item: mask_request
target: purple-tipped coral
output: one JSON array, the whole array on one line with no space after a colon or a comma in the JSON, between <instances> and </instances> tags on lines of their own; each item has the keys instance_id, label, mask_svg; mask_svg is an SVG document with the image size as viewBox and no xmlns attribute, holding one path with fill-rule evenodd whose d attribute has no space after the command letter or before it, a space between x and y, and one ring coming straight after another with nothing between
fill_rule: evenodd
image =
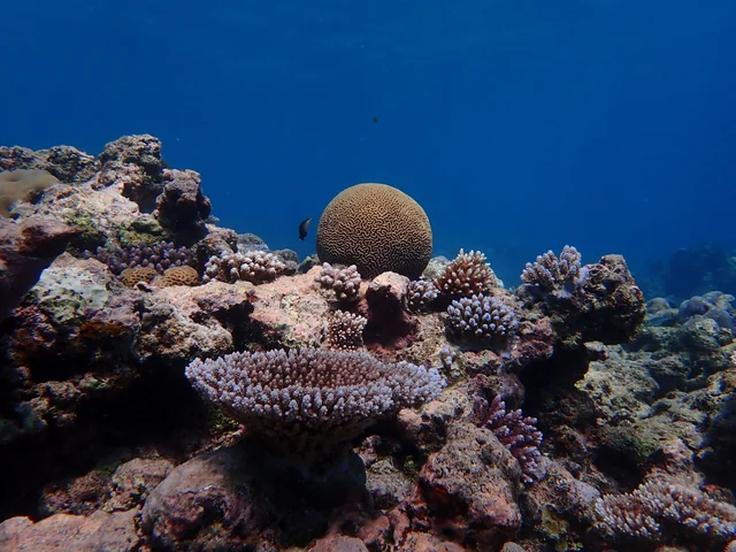
<instances>
[{"instance_id":1,"label":"purple-tipped coral","mask_svg":"<svg viewBox=\"0 0 736 552\"><path fill-rule=\"evenodd\" d=\"M542 477L543 471L540 465L541 455L539 449L544 435L536 427L537 419L532 417L524 417L520 409L507 411L505 403L500 396L496 396L490 403L484 399L478 399L475 405L475 411L482 425L493 431L497 438L512 454L519 462L522 472L522 481L526 484L530 484Z\"/></svg>"},{"instance_id":2,"label":"purple-tipped coral","mask_svg":"<svg viewBox=\"0 0 736 552\"><path fill-rule=\"evenodd\" d=\"M514 334L519 324L519 320L515 310L497 298L479 294L468 297L464 297L453 301L447 309L447 320L450 332L459 337L466 337L481 341L496 341L500 339L506 339Z\"/></svg>"},{"instance_id":3,"label":"purple-tipped coral","mask_svg":"<svg viewBox=\"0 0 736 552\"><path fill-rule=\"evenodd\" d=\"M409 282L407 293L405 297L406 306L409 311L416 313L425 312L431 308L432 304L436 301L439 296L439 291L433 281L421 279Z\"/></svg>"},{"instance_id":4,"label":"purple-tipped coral","mask_svg":"<svg viewBox=\"0 0 736 552\"><path fill-rule=\"evenodd\" d=\"M320 284L321 288L332 290L335 296L338 301L351 302L358 299L360 290L361 277L355 265L351 265L347 267L334 267L328 263L323 263L322 270L315 281Z\"/></svg>"},{"instance_id":5,"label":"purple-tipped coral","mask_svg":"<svg viewBox=\"0 0 736 552\"><path fill-rule=\"evenodd\" d=\"M233 353L217 359L205 360L196 359L186 367L186 375L195 388L206 398L224 407L228 413L245 425L249 433L259 436L276 448L282 447L293 452L328 449L352 439L374 421L393 414L403 407L419 405L437 396L445 385L443 377L434 369L403 362L386 364L363 352L332 351L306 348L301 350Z\"/></svg>"},{"instance_id":6,"label":"purple-tipped coral","mask_svg":"<svg viewBox=\"0 0 736 552\"><path fill-rule=\"evenodd\" d=\"M362 348L364 344L363 339L363 332L367 323L367 319L360 315L344 311L338 310L331 315L327 323L325 331L325 343L330 349L341 350L354 350Z\"/></svg>"},{"instance_id":7,"label":"purple-tipped coral","mask_svg":"<svg viewBox=\"0 0 736 552\"><path fill-rule=\"evenodd\" d=\"M114 274L119 274L128 268L152 268L161 274L168 268L194 264L193 256L189 248L182 246L177 246L171 242L157 242L152 244L110 248L98 247L94 254L85 251L85 257L94 257L106 264Z\"/></svg>"},{"instance_id":8,"label":"purple-tipped coral","mask_svg":"<svg viewBox=\"0 0 736 552\"><path fill-rule=\"evenodd\" d=\"M449 299L461 297L468 297L476 294L488 292L494 287L498 286L498 281L484 254L480 252L472 251L466 253L461 249L458 255L434 281L435 285L444 298Z\"/></svg>"},{"instance_id":9,"label":"purple-tipped coral","mask_svg":"<svg viewBox=\"0 0 736 552\"><path fill-rule=\"evenodd\" d=\"M713 500L697 489L659 479L647 481L630 493L604 496L596 501L595 510L598 521L596 528L609 539L615 537L660 542L665 535L680 534L686 537L699 537L715 543L721 543L736 538L736 508L730 504Z\"/></svg>"},{"instance_id":10,"label":"purple-tipped coral","mask_svg":"<svg viewBox=\"0 0 736 552\"><path fill-rule=\"evenodd\" d=\"M535 263L527 263L521 275L522 282L536 286L548 292L574 285L580 273L581 265L581 256L575 247L565 245L558 258L551 250L537 257Z\"/></svg>"},{"instance_id":11,"label":"purple-tipped coral","mask_svg":"<svg viewBox=\"0 0 736 552\"><path fill-rule=\"evenodd\" d=\"M211 257L206 264L203 279L205 283L215 279L230 283L243 280L258 284L273 281L287 270L285 263L275 254L268 252L255 250L245 253L229 253Z\"/></svg>"}]
</instances>

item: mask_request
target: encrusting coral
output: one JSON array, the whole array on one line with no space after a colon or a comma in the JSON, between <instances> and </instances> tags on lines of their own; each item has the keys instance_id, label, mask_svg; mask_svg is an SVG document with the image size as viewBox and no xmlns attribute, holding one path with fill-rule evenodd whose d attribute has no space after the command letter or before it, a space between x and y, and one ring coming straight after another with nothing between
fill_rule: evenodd
<instances>
[{"instance_id":1,"label":"encrusting coral","mask_svg":"<svg viewBox=\"0 0 736 552\"><path fill-rule=\"evenodd\" d=\"M354 264L346 267L334 267L327 262L323 263L321 271L315 280L323 289L327 289L334 292L335 297L338 301L349 302L356 301L359 297L361 280L361 276Z\"/></svg>"},{"instance_id":2,"label":"encrusting coral","mask_svg":"<svg viewBox=\"0 0 736 552\"><path fill-rule=\"evenodd\" d=\"M473 295L487 292L498 285L498 281L485 256L482 252L476 251L465 253L461 248L457 257L447 265L441 274L435 279L434 283L442 296L447 302L452 299L463 297L468 297Z\"/></svg>"},{"instance_id":3,"label":"encrusting coral","mask_svg":"<svg viewBox=\"0 0 736 552\"><path fill-rule=\"evenodd\" d=\"M228 253L211 257L206 263L203 281L219 280L231 283L239 280L243 280L258 284L273 281L287 270L286 264L275 254L269 252L253 250L246 253Z\"/></svg>"},{"instance_id":4,"label":"encrusting coral","mask_svg":"<svg viewBox=\"0 0 736 552\"><path fill-rule=\"evenodd\" d=\"M196 269L187 265L168 268L164 273L155 283L160 286L164 287L169 286L196 286L200 284L199 275Z\"/></svg>"},{"instance_id":5,"label":"encrusting coral","mask_svg":"<svg viewBox=\"0 0 736 552\"><path fill-rule=\"evenodd\" d=\"M439 296L439 291L432 280L419 279L411 281L408 286L405 302L408 310L415 313L427 312L435 302Z\"/></svg>"},{"instance_id":6,"label":"encrusting coral","mask_svg":"<svg viewBox=\"0 0 736 552\"><path fill-rule=\"evenodd\" d=\"M362 348L364 344L363 339L363 332L367 323L367 319L360 315L340 310L336 310L330 317L326 325L324 341L328 348L338 350L354 350Z\"/></svg>"},{"instance_id":7,"label":"encrusting coral","mask_svg":"<svg viewBox=\"0 0 736 552\"><path fill-rule=\"evenodd\" d=\"M8 217L10 214L9 210L15 201L27 201L50 186L59 182L58 179L45 170L39 169L19 169L15 170L0 172L0 216Z\"/></svg>"},{"instance_id":8,"label":"encrusting coral","mask_svg":"<svg viewBox=\"0 0 736 552\"><path fill-rule=\"evenodd\" d=\"M429 219L420 205L410 197L396 188L384 184L362 183L345 189L332 199L323 212L319 222L316 245L319 259L323 262L348 265L355 264L360 274L367 278L372 278L383 272L391 271L413 278L419 277L430 259L432 250L432 233Z\"/></svg>"},{"instance_id":9,"label":"encrusting coral","mask_svg":"<svg viewBox=\"0 0 736 552\"><path fill-rule=\"evenodd\" d=\"M490 341L502 339L507 339L514 334L519 324L519 319L514 309L496 297L479 294L454 300L447 309L447 321L450 332L459 337L466 337L481 341Z\"/></svg>"},{"instance_id":10,"label":"encrusting coral","mask_svg":"<svg viewBox=\"0 0 736 552\"><path fill-rule=\"evenodd\" d=\"M169 241L162 241L147 245L136 245L120 247L100 247L93 253L85 251L85 257L93 257L106 264L114 274L121 274L126 268L150 267L160 274L169 268L177 266L192 265L194 260L190 249L185 246L178 246Z\"/></svg>"},{"instance_id":11,"label":"encrusting coral","mask_svg":"<svg viewBox=\"0 0 736 552\"><path fill-rule=\"evenodd\" d=\"M535 263L527 263L521 275L521 279L524 283L536 286L547 292L565 288L573 285L580 274L581 264L581 256L575 247L565 245L558 257L550 250L536 258Z\"/></svg>"},{"instance_id":12,"label":"encrusting coral","mask_svg":"<svg viewBox=\"0 0 736 552\"><path fill-rule=\"evenodd\" d=\"M437 396L446 383L436 369L419 366L406 362L384 363L366 353L305 348L300 350L233 353L217 359L195 360L186 367L186 375L197 390L206 398L224 407L229 414L245 425L250 433L259 435L276 448L283 446L293 451L327 448L349 441L372 423L397 411L401 407L418 405Z\"/></svg>"},{"instance_id":13,"label":"encrusting coral","mask_svg":"<svg viewBox=\"0 0 736 552\"><path fill-rule=\"evenodd\" d=\"M730 504L712 499L696 488L692 488L660 478L646 481L630 493L604 496L596 501L595 510L598 521L596 527L604 536L658 542L662 542L665 536L683 533L701 537L713 543L723 543L731 539L736 539L736 507Z\"/></svg>"}]
</instances>

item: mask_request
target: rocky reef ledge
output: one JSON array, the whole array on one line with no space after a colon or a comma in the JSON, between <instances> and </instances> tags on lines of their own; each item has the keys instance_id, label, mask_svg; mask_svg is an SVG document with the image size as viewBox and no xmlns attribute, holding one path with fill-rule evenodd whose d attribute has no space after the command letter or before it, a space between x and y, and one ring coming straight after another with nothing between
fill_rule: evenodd
<instances>
[{"instance_id":1,"label":"rocky reef ledge","mask_svg":"<svg viewBox=\"0 0 736 552\"><path fill-rule=\"evenodd\" d=\"M362 277L358 267L299 260L291 250L272 251L260 238L218 226L196 171L167 168L157 138L144 135L119 138L94 157L66 145L39 151L0 146L0 201L8 215L0 217L0 484L0 550L150 551L223 550L341 552L378 551L462 552L473 551L736 550L736 438L736 311L732 296L712 292L675 306L662 299L645 300L621 255L609 255L585 265L575 247L542 254L523 268L518 289L504 288L481 252L460 252L455 259L433 258L418 279L380 270L381 254L370 260L371 279ZM354 250L339 240L365 239L364 250L376 251L376 235L357 236L323 230L333 251ZM412 273L427 259L413 256ZM431 241L428 224L415 226Z\"/></svg>"}]
</instances>

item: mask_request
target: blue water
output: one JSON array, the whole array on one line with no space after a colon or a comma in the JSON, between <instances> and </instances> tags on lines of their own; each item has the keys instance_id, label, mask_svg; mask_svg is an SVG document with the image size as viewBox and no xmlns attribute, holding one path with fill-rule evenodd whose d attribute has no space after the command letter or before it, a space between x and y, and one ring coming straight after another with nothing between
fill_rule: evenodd
<instances>
[{"instance_id":1,"label":"blue water","mask_svg":"<svg viewBox=\"0 0 736 552\"><path fill-rule=\"evenodd\" d=\"M459 247L485 249L498 273L514 284L523 263L543 250L576 244L588 262L607 252L624 252L635 271L645 271L651 259L666 258L674 249L708 241L736 247L733 217L736 198L736 4L733 0L624 2L611 0L553 2L540 0L253 2L26 0L4 3L0 23L2 62L0 142L37 148L66 143L94 153L122 134L149 132L162 138L169 165L198 169L222 224L259 234L274 247L292 247L302 255L312 252L314 243L297 241L296 226L307 215L317 220L324 205L342 188L361 181L381 181L403 189L423 205L433 224L436 254L453 255Z\"/></svg>"}]
</instances>

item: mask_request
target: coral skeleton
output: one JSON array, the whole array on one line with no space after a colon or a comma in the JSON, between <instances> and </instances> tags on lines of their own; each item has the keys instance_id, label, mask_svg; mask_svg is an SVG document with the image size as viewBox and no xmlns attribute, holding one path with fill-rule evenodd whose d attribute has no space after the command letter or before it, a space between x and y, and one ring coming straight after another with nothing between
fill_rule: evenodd
<instances>
[{"instance_id":1,"label":"coral skeleton","mask_svg":"<svg viewBox=\"0 0 736 552\"><path fill-rule=\"evenodd\" d=\"M482 341L505 339L513 335L519 325L519 320L515 310L496 297L491 297L481 294L465 297L453 301L447 309L447 320L450 332L460 337L466 337Z\"/></svg>"},{"instance_id":2,"label":"coral skeleton","mask_svg":"<svg viewBox=\"0 0 736 552\"><path fill-rule=\"evenodd\" d=\"M597 500L595 504L595 510L598 521L596 528L607 537L627 537L640 540L660 541L667 531L687 533L691 536L699 536L713 541L722 542L736 538L736 506L711 499L700 490L662 479L653 479L645 482L632 492L623 494L607 495Z\"/></svg>"},{"instance_id":3,"label":"coral skeleton","mask_svg":"<svg viewBox=\"0 0 736 552\"><path fill-rule=\"evenodd\" d=\"M360 349L364 346L363 337L363 332L367 323L367 319L360 315L341 310L337 310L330 316L325 329L325 343L328 348L338 350L355 350Z\"/></svg>"},{"instance_id":4,"label":"coral skeleton","mask_svg":"<svg viewBox=\"0 0 736 552\"><path fill-rule=\"evenodd\" d=\"M211 257L206 264L203 279L205 283L214 280L219 280L230 283L243 280L258 284L272 281L285 272L287 268L285 263L276 255L269 252L255 250L244 253L227 253Z\"/></svg>"},{"instance_id":5,"label":"coral skeleton","mask_svg":"<svg viewBox=\"0 0 736 552\"><path fill-rule=\"evenodd\" d=\"M408 290L405 299L406 305L408 310L415 313L427 312L439 296L439 291L432 280L419 279L411 281L408 286Z\"/></svg>"},{"instance_id":6,"label":"coral skeleton","mask_svg":"<svg viewBox=\"0 0 736 552\"><path fill-rule=\"evenodd\" d=\"M328 263L323 263L321 271L316 280L322 288L333 291L336 299L342 302L351 302L358 299L360 290L361 278L356 266L352 265L345 267L335 267Z\"/></svg>"},{"instance_id":7,"label":"coral skeleton","mask_svg":"<svg viewBox=\"0 0 736 552\"><path fill-rule=\"evenodd\" d=\"M541 456L539 449L544 435L536 427L537 419L533 417L525 417L520 409L507 411L505 401L497 394L490 403L484 399L477 399L475 406L475 411L483 426L491 430L505 447L509 450L519 463L522 471L522 481L528 485L540 479L544 474L540 464Z\"/></svg>"},{"instance_id":8,"label":"coral skeleton","mask_svg":"<svg viewBox=\"0 0 736 552\"><path fill-rule=\"evenodd\" d=\"M365 352L329 351L321 349L307 349L233 353L217 359L195 360L186 367L186 375L195 388L206 398L224 407L230 415L245 425L248 431L278 448L283 446L292 451L304 451L330 447L350 440L375 421L395 413L399 408L418 405L437 396L445 385L445 380L436 369L419 366L407 362L383 363Z\"/></svg>"},{"instance_id":9,"label":"coral skeleton","mask_svg":"<svg viewBox=\"0 0 736 552\"><path fill-rule=\"evenodd\" d=\"M527 263L521 275L521 279L524 283L536 286L547 292L565 288L574 285L580 274L581 266L581 256L575 247L565 245L558 257L550 250L536 258L535 263Z\"/></svg>"},{"instance_id":10,"label":"coral skeleton","mask_svg":"<svg viewBox=\"0 0 736 552\"><path fill-rule=\"evenodd\" d=\"M445 267L444 271L434 281L435 285L444 298L449 299L469 296L490 291L493 287L497 287L499 283L497 278L487 261L486 257L482 252L476 251L465 252L461 249L457 257Z\"/></svg>"}]
</instances>

